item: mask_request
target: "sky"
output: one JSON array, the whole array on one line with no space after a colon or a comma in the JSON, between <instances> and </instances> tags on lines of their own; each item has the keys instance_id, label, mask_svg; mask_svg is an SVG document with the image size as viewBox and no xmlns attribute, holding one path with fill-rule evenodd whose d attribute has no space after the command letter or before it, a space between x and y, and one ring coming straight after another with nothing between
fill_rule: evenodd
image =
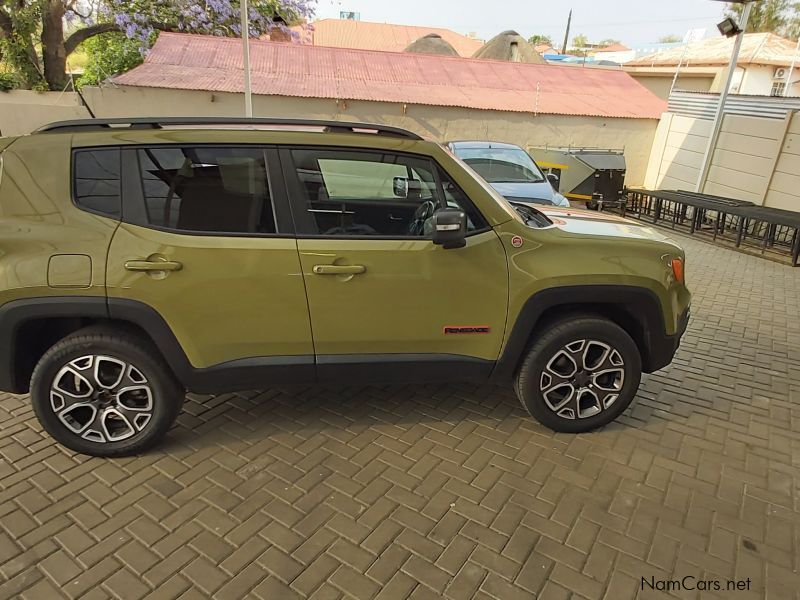
<instances>
[{"instance_id":1,"label":"sky","mask_svg":"<svg viewBox=\"0 0 800 600\"><path fill-rule=\"evenodd\" d=\"M591 42L607 39L617 39L629 45L644 44L658 41L660 37L672 34L682 36L690 29L705 28L708 36L717 34L716 25L722 18L724 2L713 0L496 0L489 2L485 0L318 0L316 18L338 18L340 10L361 12L361 20L410 25L422 25L446 28L465 34L473 32L481 39L489 39L501 31L512 29L527 38L534 34L548 34L558 46L563 39L569 10L573 8L573 22L570 38L577 34L586 34Z\"/></svg>"}]
</instances>

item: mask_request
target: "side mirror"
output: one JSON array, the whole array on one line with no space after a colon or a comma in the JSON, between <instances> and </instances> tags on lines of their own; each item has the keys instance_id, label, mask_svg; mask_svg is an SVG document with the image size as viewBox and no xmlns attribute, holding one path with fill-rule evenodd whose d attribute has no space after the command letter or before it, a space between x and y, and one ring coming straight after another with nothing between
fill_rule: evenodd
<instances>
[{"instance_id":1,"label":"side mirror","mask_svg":"<svg viewBox=\"0 0 800 600\"><path fill-rule=\"evenodd\" d=\"M548 180L556 191L558 191L560 186L560 180L559 176L553 173L548 173L546 176Z\"/></svg>"},{"instance_id":2,"label":"side mirror","mask_svg":"<svg viewBox=\"0 0 800 600\"><path fill-rule=\"evenodd\" d=\"M396 197L407 199L417 199L421 197L422 186L420 181L416 179L403 177L393 177L393 192Z\"/></svg>"},{"instance_id":3,"label":"side mirror","mask_svg":"<svg viewBox=\"0 0 800 600\"><path fill-rule=\"evenodd\" d=\"M464 247L466 244L467 215L463 210L456 208L443 208L435 211L431 219L432 223L432 239L434 244L443 246L444 249L451 249Z\"/></svg>"}]
</instances>

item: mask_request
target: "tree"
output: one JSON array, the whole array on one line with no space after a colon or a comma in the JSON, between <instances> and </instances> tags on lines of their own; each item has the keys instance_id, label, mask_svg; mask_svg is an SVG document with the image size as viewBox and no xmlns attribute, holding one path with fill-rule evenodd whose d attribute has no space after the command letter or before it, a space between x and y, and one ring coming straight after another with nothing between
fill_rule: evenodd
<instances>
[{"instance_id":1,"label":"tree","mask_svg":"<svg viewBox=\"0 0 800 600\"><path fill-rule=\"evenodd\" d=\"M677 35L673 34L669 34L659 38L659 43L677 43L682 41L684 39Z\"/></svg>"},{"instance_id":2,"label":"tree","mask_svg":"<svg viewBox=\"0 0 800 600\"><path fill-rule=\"evenodd\" d=\"M786 37L795 38L800 28L800 2L789 0L764 0L753 3L747 27L747 32L771 32ZM726 15L730 16L741 22L743 4L733 4L726 7Z\"/></svg>"},{"instance_id":3,"label":"tree","mask_svg":"<svg viewBox=\"0 0 800 600\"><path fill-rule=\"evenodd\" d=\"M606 38L608 39L601 40L598 44L598 46L602 47L606 47L611 46L617 44L621 44L621 41L616 39L610 38Z\"/></svg>"},{"instance_id":4,"label":"tree","mask_svg":"<svg viewBox=\"0 0 800 600\"><path fill-rule=\"evenodd\" d=\"M81 75L76 82L77 88L86 85L97 85L112 76L128 70L140 64L144 59L141 51L142 45L139 40L128 38L123 32L109 32L89 38L81 44L81 49L86 53L88 61Z\"/></svg>"},{"instance_id":5,"label":"tree","mask_svg":"<svg viewBox=\"0 0 800 600\"><path fill-rule=\"evenodd\" d=\"M0 53L27 88L61 90L67 86L66 60L85 40L109 32L122 32L128 39L137 40L143 50L156 30L192 32L223 36L237 36L241 33L239 0L168 0L0 0ZM315 0L251 0L249 12L249 36L258 36L295 19L307 19L313 16ZM65 26L73 26L69 32Z\"/></svg>"},{"instance_id":6,"label":"tree","mask_svg":"<svg viewBox=\"0 0 800 600\"><path fill-rule=\"evenodd\" d=\"M589 43L588 37L583 34L579 34L575 36L574 35L572 43L573 47L578 49L587 47Z\"/></svg>"},{"instance_id":7,"label":"tree","mask_svg":"<svg viewBox=\"0 0 800 600\"><path fill-rule=\"evenodd\" d=\"M532 45L541 45L546 44L552 47L553 45L552 39L549 36L541 34L537 34L530 37L527 41Z\"/></svg>"}]
</instances>

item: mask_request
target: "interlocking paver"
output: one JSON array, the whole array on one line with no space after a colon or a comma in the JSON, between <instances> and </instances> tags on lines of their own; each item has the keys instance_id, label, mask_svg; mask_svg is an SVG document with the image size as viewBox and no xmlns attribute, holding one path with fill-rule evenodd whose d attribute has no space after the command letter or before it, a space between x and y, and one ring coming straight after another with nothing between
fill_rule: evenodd
<instances>
[{"instance_id":1,"label":"interlocking paver","mask_svg":"<svg viewBox=\"0 0 800 600\"><path fill-rule=\"evenodd\" d=\"M635 403L618 422L590 435L572 436L550 432L525 416L509 388L463 385L282 388L215 396L188 395L185 412L161 449L139 457L114 460L90 459L62 449L43 433L24 397L0 395L0 597L45 598L69 597L223 598L479 598L684 598L693 594L641 591L641 577L751 578L751 591L707 594L707 598L800 598L800 320L800 271L681 237L687 251L689 283L694 292L693 319L673 365L644 379Z\"/></svg>"}]
</instances>

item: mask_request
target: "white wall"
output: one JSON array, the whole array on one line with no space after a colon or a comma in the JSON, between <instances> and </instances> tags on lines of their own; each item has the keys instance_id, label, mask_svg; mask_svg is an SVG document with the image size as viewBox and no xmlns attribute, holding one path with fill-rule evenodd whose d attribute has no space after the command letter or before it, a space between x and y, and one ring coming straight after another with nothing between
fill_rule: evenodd
<instances>
[{"instance_id":1,"label":"white wall","mask_svg":"<svg viewBox=\"0 0 800 600\"><path fill-rule=\"evenodd\" d=\"M291 98L276 96L253 96L255 116L319 118L381 123L406 128L438 141L461 139L490 139L512 143L522 146L576 146L626 149L628 186L643 184L647 161L658 121L651 119L623 119L551 115L479 110L451 107L443 107L360 101L337 102L333 100L309 98ZM130 116L134 115L165 116L174 115L241 116L243 108L243 96L239 94L162 89L106 86L101 88L84 88L84 95L97 116Z\"/></svg>"},{"instance_id":2,"label":"white wall","mask_svg":"<svg viewBox=\"0 0 800 600\"><path fill-rule=\"evenodd\" d=\"M89 117L89 113L81 103L77 94L69 92L36 92L25 90L15 90L8 92L0 93L0 136L12 136L26 134L48 123L59 120L64 120Z\"/></svg>"},{"instance_id":3,"label":"white wall","mask_svg":"<svg viewBox=\"0 0 800 600\"><path fill-rule=\"evenodd\" d=\"M708 177L704 191L706 193L745 200L760 204L764 203L771 176L779 157L788 125L788 120L769 119L735 115L726 115L722 125L718 143L713 155Z\"/></svg>"},{"instance_id":4,"label":"white wall","mask_svg":"<svg viewBox=\"0 0 800 600\"><path fill-rule=\"evenodd\" d=\"M738 93L744 94L761 95L770 95L774 81L775 67L751 65L746 68Z\"/></svg>"},{"instance_id":5,"label":"white wall","mask_svg":"<svg viewBox=\"0 0 800 600\"><path fill-rule=\"evenodd\" d=\"M641 84L663 100L668 100L670 90L672 85L674 74L664 74L656 76L648 76L640 75L634 72L628 73ZM712 77L694 77L679 76L676 86L676 90L704 92L708 92L712 89L714 81Z\"/></svg>"},{"instance_id":6,"label":"white wall","mask_svg":"<svg viewBox=\"0 0 800 600\"><path fill-rule=\"evenodd\" d=\"M749 201L755 204L800 211L800 118L791 113L784 120L726 114L718 142L713 154L704 193ZM645 178L645 188L652 189L695 190L712 127L712 121L666 113L657 128Z\"/></svg>"},{"instance_id":7,"label":"white wall","mask_svg":"<svg viewBox=\"0 0 800 600\"><path fill-rule=\"evenodd\" d=\"M662 118L651 155L646 176L648 189L657 189L694 190L699 176L700 168L711 131L711 122L704 120L666 113Z\"/></svg>"},{"instance_id":8,"label":"white wall","mask_svg":"<svg viewBox=\"0 0 800 600\"><path fill-rule=\"evenodd\" d=\"M800 117L796 112L794 117L789 125L775 169L770 182L768 191L765 201L766 206L800 212Z\"/></svg>"}]
</instances>

